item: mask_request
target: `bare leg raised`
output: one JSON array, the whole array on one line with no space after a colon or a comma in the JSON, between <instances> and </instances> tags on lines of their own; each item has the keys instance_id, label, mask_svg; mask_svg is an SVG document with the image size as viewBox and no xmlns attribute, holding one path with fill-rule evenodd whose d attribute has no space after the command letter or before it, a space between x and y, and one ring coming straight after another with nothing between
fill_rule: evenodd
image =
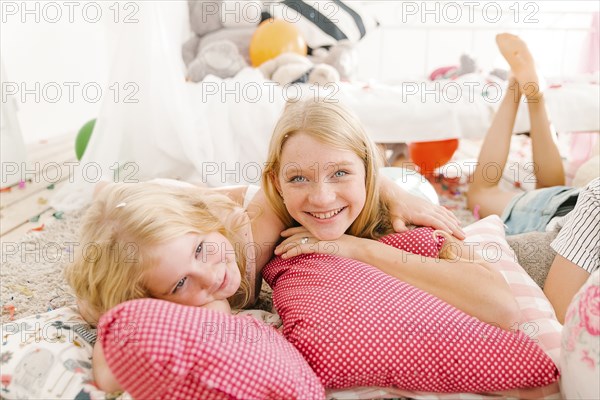
<instances>
[{"instance_id":1,"label":"bare leg raised","mask_svg":"<svg viewBox=\"0 0 600 400\"><path fill-rule=\"evenodd\" d=\"M541 90L533 58L526 44L517 36L505 33L497 36L496 40L500 51L511 67L511 71L518 83L520 90L526 97L529 111L530 125L530 135L532 142L532 156L538 188L548 187L565 184L565 176L562 161L556 143L556 137L551 130L550 123L546 112L544 96Z\"/></svg>"},{"instance_id":2,"label":"bare leg raised","mask_svg":"<svg viewBox=\"0 0 600 400\"><path fill-rule=\"evenodd\" d=\"M525 95L529 110L530 126L530 134L532 142L532 156L535 170L536 186L540 188L565 184L565 179L563 165L547 115L543 93L540 89L539 81L533 58L526 45L519 37L509 34L500 34L496 38L499 49L511 67L511 77L508 87L508 91L501 104L487 133L481 148L477 165L467 195L467 203L470 210L479 205L479 214L483 217L492 214L501 214L510 201L517 194L504 191L498 186L507 161L514 124L521 97Z\"/></svg>"},{"instance_id":3,"label":"bare leg raised","mask_svg":"<svg viewBox=\"0 0 600 400\"><path fill-rule=\"evenodd\" d=\"M515 79L511 78L508 85L509 89L496 113L485 137L479 155L477 165L472 178L467 195L467 203L470 210L479 205L479 214L482 218L492 214L501 215L505 207L516 194L504 191L498 185L505 167L509 152L513 128L521 97L520 89Z\"/></svg>"}]
</instances>

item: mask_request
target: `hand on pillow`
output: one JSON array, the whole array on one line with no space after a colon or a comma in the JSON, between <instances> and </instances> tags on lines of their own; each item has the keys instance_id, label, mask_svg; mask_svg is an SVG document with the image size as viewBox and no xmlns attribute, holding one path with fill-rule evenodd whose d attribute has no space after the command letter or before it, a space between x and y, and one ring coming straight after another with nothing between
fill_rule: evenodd
<instances>
[{"instance_id":1,"label":"hand on pillow","mask_svg":"<svg viewBox=\"0 0 600 400\"><path fill-rule=\"evenodd\" d=\"M461 392L490 392L518 388L529 388L547 385L556 381L559 372L552 360L522 331L508 332L477 320L429 294L361 262L326 254L309 254L287 259L275 258L263 270L264 279L273 287L274 305L282 319L284 336L300 350L326 388L344 388L358 386L394 387L407 390L456 393ZM429 256L439 253L440 248L431 235L431 240L418 242L403 239L403 234L393 234L381 240L407 251Z\"/></svg>"}]
</instances>

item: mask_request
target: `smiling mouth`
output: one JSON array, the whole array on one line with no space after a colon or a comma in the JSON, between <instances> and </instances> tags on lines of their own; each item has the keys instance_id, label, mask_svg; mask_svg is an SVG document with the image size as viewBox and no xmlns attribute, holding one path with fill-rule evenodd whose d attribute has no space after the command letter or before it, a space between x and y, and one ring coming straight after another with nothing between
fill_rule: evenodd
<instances>
[{"instance_id":1,"label":"smiling mouth","mask_svg":"<svg viewBox=\"0 0 600 400\"><path fill-rule=\"evenodd\" d=\"M337 209L323 213L318 213L308 212L306 213L316 218L322 220L326 220L334 217L346 208L347 207L344 207Z\"/></svg>"},{"instance_id":2,"label":"smiling mouth","mask_svg":"<svg viewBox=\"0 0 600 400\"><path fill-rule=\"evenodd\" d=\"M228 282L228 276L226 271L225 274L223 278L223 280L221 284L217 290L218 291L219 291L225 288Z\"/></svg>"}]
</instances>

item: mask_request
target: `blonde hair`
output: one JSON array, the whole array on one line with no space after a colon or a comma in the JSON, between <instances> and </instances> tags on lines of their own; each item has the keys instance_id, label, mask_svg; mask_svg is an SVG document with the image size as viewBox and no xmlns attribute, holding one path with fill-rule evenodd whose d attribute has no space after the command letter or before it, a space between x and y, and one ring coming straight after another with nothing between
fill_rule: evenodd
<instances>
[{"instance_id":1,"label":"blonde hair","mask_svg":"<svg viewBox=\"0 0 600 400\"><path fill-rule=\"evenodd\" d=\"M226 196L209 192L205 189L173 187L155 183L119 184L110 184L103 189L85 214L81 229L81 247L72 263L66 270L66 278L78 298L86 303L93 315L98 316L122 302L151 296L143 282L143 274L155 264L150 250L153 246L190 233L220 232L233 244L242 279L238 292L228 300L233 307L243 307L249 302L249 284L245 271L246 261L238 234L244 223L241 218L243 214L234 212L237 205Z\"/></svg>"},{"instance_id":2,"label":"blonde hair","mask_svg":"<svg viewBox=\"0 0 600 400\"><path fill-rule=\"evenodd\" d=\"M295 222L287 210L279 193L276 185L281 168L281 154L286 141L295 134L299 132L309 135L325 144L338 149L351 151L361 159L365 168L365 177L366 199L363 209L356 219L349 228L347 232L353 236L371 238L375 239L393 231L388 208L381 200L379 191L380 187L378 176L378 171L383 164L382 156L375 144L364 130L357 117L344 107L336 103L319 99L311 99L287 104L282 115L276 125L270 143L266 165L262 177L262 186L269 203L281 221L287 226L293 226Z\"/></svg>"}]
</instances>

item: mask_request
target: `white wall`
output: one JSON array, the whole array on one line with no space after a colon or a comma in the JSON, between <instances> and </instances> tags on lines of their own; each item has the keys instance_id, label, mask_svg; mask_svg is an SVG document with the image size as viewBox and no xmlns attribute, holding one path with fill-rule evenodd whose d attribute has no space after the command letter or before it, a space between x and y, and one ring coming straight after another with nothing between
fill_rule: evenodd
<instances>
[{"instance_id":1,"label":"white wall","mask_svg":"<svg viewBox=\"0 0 600 400\"><path fill-rule=\"evenodd\" d=\"M386 82L396 82L404 79L421 78L440 67L456 65L461 54L466 53L476 58L479 68L488 72L496 68L508 69L508 65L497 50L494 39L496 33L509 32L520 35L526 40L542 73L548 77L570 76L580 72L580 62L584 39L589 33L593 13L600 11L600 3L595 1L396 1L361 1L362 8L376 16L381 25L379 29L367 35L359 44L360 60L360 77L364 79L374 78Z\"/></svg>"},{"instance_id":2,"label":"white wall","mask_svg":"<svg viewBox=\"0 0 600 400\"><path fill-rule=\"evenodd\" d=\"M76 131L88 120L97 116L102 100L96 101L95 87L102 87L103 97L109 95L103 90L108 80L109 64L106 33L107 21L113 17L104 11L97 22L93 22L96 18L95 7L84 8L89 1L77 2L70 16L67 2L35 1L23 2L2 1L1 54L7 72L7 81L3 83L3 98L16 90L14 97L19 108L18 115L25 142L31 142ZM87 94L81 89L87 84Z\"/></svg>"},{"instance_id":3,"label":"white wall","mask_svg":"<svg viewBox=\"0 0 600 400\"><path fill-rule=\"evenodd\" d=\"M368 35L359 45L360 59L359 77L365 80L374 79L386 82L394 82L413 77L424 77L437 67L456 64L461 53L465 52L474 55L483 71L488 71L495 67L507 67L497 50L494 41L494 34L507 30L522 35L527 39L543 73L550 76L569 75L578 72L581 46L589 28L592 12L598 12L598 1L496 1L480 1L474 9L474 21L470 23L466 2L427 2L428 10L434 10L433 14L424 14L423 1L407 2L387 0L383 1L361 1L362 6L376 15L381 24L380 29ZM25 142L33 142L40 139L77 131L85 122L98 114L102 100L115 94L108 89L110 64L109 37L128 16L135 18L135 2L129 1L75 1L76 7L70 10L65 1L2 1L1 54L12 90L16 83L19 91L15 97L19 108L18 115ZM489 21L495 17L494 10L488 3L501 5L501 19L496 24ZM462 7L463 17L456 22L451 21L456 3ZM102 98L93 103L95 85L102 87ZM23 95L22 89L35 90L37 83L39 100L32 94ZM77 84L70 99L69 88L65 82ZM102 15L96 19L96 5L101 5ZM81 91L85 84L89 87L88 97ZM63 91L61 97L55 100L57 87ZM436 3L438 8L439 20L434 19ZM57 23L50 22L57 19L57 9L62 13ZM23 3L32 13L24 13ZM527 16L538 22L525 21Z\"/></svg>"}]
</instances>

